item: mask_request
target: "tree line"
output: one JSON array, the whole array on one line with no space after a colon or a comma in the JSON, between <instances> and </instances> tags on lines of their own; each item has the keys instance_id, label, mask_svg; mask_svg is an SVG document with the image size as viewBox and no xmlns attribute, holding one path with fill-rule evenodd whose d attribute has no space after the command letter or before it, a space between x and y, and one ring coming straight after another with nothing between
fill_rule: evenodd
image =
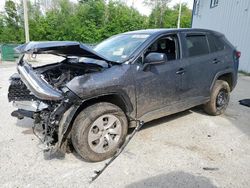
<instances>
[{"instance_id":1,"label":"tree line","mask_svg":"<svg viewBox=\"0 0 250 188\"><path fill-rule=\"evenodd\" d=\"M50 7L45 9L39 1L32 2L28 1L30 35L30 39L34 41L55 40L67 40L80 41L86 43L96 43L115 34L133 30L152 28L175 28L177 24L179 4L178 4L171 8L168 6L169 0L145 0L145 4L152 7L152 11L149 16L141 15L134 7L130 7L121 0L111 0L107 1L103 0L80 0L76 3L73 3L69 0L52 0ZM25 43L24 29L23 5L14 3L12 0L7 0L5 4L5 11L0 14L0 43ZM186 4L182 4L182 12L181 27L186 28L190 27L191 21L191 11Z\"/></svg>"}]
</instances>

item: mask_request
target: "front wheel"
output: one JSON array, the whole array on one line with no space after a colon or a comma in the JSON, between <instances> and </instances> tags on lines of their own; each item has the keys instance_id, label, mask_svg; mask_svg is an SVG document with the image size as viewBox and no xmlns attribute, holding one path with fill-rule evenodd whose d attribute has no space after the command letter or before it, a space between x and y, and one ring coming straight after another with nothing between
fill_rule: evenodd
<instances>
[{"instance_id":1,"label":"front wheel","mask_svg":"<svg viewBox=\"0 0 250 188\"><path fill-rule=\"evenodd\" d=\"M210 100L210 101L205 104L204 105L204 111L208 113L210 115L214 115L214 116L223 114L225 111L228 105L230 97L230 88L227 82L222 80L217 80L215 83L211 93Z\"/></svg>"},{"instance_id":2,"label":"front wheel","mask_svg":"<svg viewBox=\"0 0 250 188\"><path fill-rule=\"evenodd\" d=\"M110 103L102 102L90 106L83 110L77 117L74 122L71 134L72 143L74 147L77 152L84 160L92 162L96 162L104 160L114 155L118 148L122 145L125 140L127 134L128 124L126 116L122 110L117 106Z\"/></svg>"}]
</instances>

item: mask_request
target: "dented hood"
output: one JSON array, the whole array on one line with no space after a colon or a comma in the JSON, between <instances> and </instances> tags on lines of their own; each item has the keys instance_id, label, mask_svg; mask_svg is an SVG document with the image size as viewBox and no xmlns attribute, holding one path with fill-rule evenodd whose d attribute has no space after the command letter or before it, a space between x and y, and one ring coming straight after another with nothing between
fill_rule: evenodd
<instances>
[{"instance_id":1,"label":"dented hood","mask_svg":"<svg viewBox=\"0 0 250 188\"><path fill-rule=\"evenodd\" d=\"M47 42L32 42L26 43L15 48L15 50L19 53L41 54L52 54L62 56L75 56L86 57L101 60L108 61L106 58L99 54L82 43L69 41L49 41Z\"/></svg>"}]
</instances>

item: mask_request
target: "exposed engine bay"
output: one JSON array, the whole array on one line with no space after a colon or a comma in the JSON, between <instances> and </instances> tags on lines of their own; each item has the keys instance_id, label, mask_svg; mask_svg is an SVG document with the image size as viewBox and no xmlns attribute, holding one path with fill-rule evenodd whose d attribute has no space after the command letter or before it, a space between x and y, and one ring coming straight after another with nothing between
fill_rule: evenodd
<instances>
[{"instance_id":1,"label":"exposed engine bay","mask_svg":"<svg viewBox=\"0 0 250 188\"><path fill-rule=\"evenodd\" d=\"M48 65L44 67L39 67L35 69L40 75L41 73L41 77L46 80L49 84L58 89L60 89L64 87L66 83L67 83L74 78L81 75L86 74L102 71L100 70L104 69L100 66L94 64L74 63L58 63L60 64Z\"/></svg>"}]
</instances>

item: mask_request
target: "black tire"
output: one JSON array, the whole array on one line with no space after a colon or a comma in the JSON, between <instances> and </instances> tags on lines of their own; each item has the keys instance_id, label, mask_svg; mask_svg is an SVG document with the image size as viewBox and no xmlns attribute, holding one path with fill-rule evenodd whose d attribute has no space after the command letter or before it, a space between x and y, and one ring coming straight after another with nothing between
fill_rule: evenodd
<instances>
[{"instance_id":1,"label":"black tire","mask_svg":"<svg viewBox=\"0 0 250 188\"><path fill-rule=\"evenodd\" d=\"M95 162L102 161L109 158L114 155L117 150L124 142L126 138L128 128L128 124L126 116L122 110L117 106L113 104L105 102L100 102L102 103L97 103L86 108L81 112L79 114L76 118L74 122L71 134L71 138L73 146L77 153L86 161L91 162ZM104 153L98 153L93 150L90 145L88 141L88 137L90 133L90 129L93 129L93 122L98 119L98 118L103 116L104 115L112 115L116 117L118 119L121 126L121 134L119 137L119 139L113 149Z\"/></svg>"},{"instance_id":2,"label":"black tire","mask_svg":"<svg viewBox=\"0 0 250 188\"><path fill-rule=\"evenodd\" d=\"M210 101L205 104L204 105L204 111L210 115L216 116L224 113L228 105L230 97L230 89L229 84L225 81L221 80L217 80L214 85L211 93L210 100ZM222 97L223 99L221 99ZM220 101L222 100L222 102Z\"/></svg>"}]
</instances>

